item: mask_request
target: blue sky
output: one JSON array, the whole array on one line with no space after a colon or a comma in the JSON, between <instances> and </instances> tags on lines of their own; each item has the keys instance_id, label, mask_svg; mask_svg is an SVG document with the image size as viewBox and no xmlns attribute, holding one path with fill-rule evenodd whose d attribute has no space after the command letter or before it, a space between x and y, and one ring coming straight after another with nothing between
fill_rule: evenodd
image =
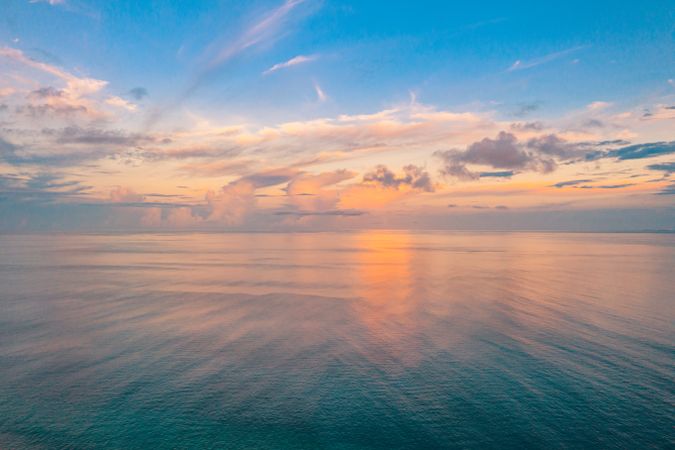
<instances>
[{"instance_id":1,"label":"blue sky","mask_svg":"<svg viewBox=\"0 0 675 450\"><path fill-rule=\"evenodd\" d=\"M498 131L513 132L518 143L553 135L572 145L622 140L622 145L672 141L675 91L675 9L672 2L557 2L341 1L321 0L186 2L171 1L3 0L4 14L0 21L0 47L5 48L0 87L5 92L2 140L32 157L21 159L4 157L4 176L20 177L21 186L40 173L75 181L54 163L37 164L36 152L67 152L59 144L80 145L71 152L91 152L87 167L118 174L118 178L77 180L90 188L68 203L103 203L106 192L123 187L148 203L147 191L167 189L174 174L186 178L184 167L209 167L208 173L195 173L180 185L198 185L190 195L191 216L200 218L205 195L259 172L286 171L288 184L296 178L346 170L354 176L330 185L340 199L347 186L384 164L403 180L408 163L426 168L434 182L435 201L450 196L461 180L450 177L438 155L455 147L469 150L471 144L488 138L502 145ZM381 128L396 125L411 127L419 121L453 120L451 133L437 122L432 143L422 131L418 137L396 134L396 142L382 138ZM669 180L658 182L639 166L607 168L613 177L641 175L653 185L650 207L671 209L660 194ZM494 188L495 192L520 179L514 175L547 175L538 182L548 187L550 170L527 163ZM452 164L480 164L471 173L505 173L503 162L453 157ZM83 149L86 139L52 138L70 127L100 136L87 142L109 147ZM555 172L565 178L590 169L602 174L601 168L566 169L574 161L558 152ZM407 211L434 203L407 193L389 204ZM125 149L99 138L104 134L145 135ZM363 149L357 158L343 155L330 163L307 164L308 157L348 151ZM204 155L182 153L180 168L169 156L188 146L221 149ZM254 195L283 195L288 185L253 186ZM380 120L368 129L339 129L346 116L352 121ZM633 207L634 201L612 196L607 207ZM133 165L142 164L158 188L149 187ZM666 148L650 163L669 163L673 156ZM212 170L214 166L234 168L216 180ZM255 209L277 212L290 204L280 203ZM224 128L237 137L218 141ZM343 201L330 202L329 211L341 210ZM158 155L157 142L165 142L161 158L142 155ZM160 213L163 221L172 206L164 206ZM463 115L464 129L451 114ZM282 140L271 144L270 130ZM51 141L45 137L44 128L53 130ZM476 129L478 120L484 124L482 136ZM367 150L375 145L386 147L386 151ZM529 123L531 134L518 134ZM88 80L101 81L83 89ZM537 191L538 202L547 194ZM290 203L297 210L308 206ZM59 202L46 209L59 209ZM88 114L70 114L78 109Z\"/></svg>"}]
</instances>

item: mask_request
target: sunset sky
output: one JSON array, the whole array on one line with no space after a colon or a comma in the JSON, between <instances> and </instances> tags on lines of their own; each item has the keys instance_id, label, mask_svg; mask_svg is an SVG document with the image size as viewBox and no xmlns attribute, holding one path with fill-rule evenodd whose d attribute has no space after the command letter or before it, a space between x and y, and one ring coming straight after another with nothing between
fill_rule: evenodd
<instances>
[{"instance_id":1,"label":"sunset sky","mask_svg":"<svg viewBox=\"0 0 675 450\"><path fill-rule=\"evenodd\" d=\"M182 2L174 1L0 0L0 231L81 230L307 230L368 228L618 230L675 229L675 8L672 1L495 2L294 0Z\"/></svg>"}]
</instances>

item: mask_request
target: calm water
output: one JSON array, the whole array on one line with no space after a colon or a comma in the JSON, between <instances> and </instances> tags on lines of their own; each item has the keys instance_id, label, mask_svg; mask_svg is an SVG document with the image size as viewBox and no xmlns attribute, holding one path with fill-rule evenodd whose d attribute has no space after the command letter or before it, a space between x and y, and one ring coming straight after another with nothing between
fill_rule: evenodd
<instances>
[{"instance_id":1,"label":"calm water","mask_svg":"<svg viewBox=\"0 0 675 450\"><path fill-rule=\"evenodd\" d=\"M675 235L636 234L435 233L369 232L349 234L218 234L0 235L0 448L490 448L664 448L675 445Z\"/></svg>"}]
</instances>

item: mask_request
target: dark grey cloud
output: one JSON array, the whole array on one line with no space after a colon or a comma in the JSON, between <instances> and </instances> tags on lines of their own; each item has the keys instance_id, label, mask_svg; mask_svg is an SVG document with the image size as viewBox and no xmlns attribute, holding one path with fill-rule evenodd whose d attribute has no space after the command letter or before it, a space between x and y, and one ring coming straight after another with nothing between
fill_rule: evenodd
<instances>
[{"instance_id":1,"label":"dark grey cloud","mask_svg":"<svg viewBox=\"0 0 675 450\"><path fill-rule=\"evenodd\" d=\"M64 174L52 172L42 172L35 174L12 174L0 175L0 201L11 202L12 204L25 203L46 203L55 202L64 199L81 198L87 195L87 191L91 190L92 186L84 185L80 180L66 180Z\"/></svg>"},{"instance_id":2,"label":"dark grey cloud","mask_svg":"<svg viewBox=\"0 0 675 450\"><path fill-rule=\"evenodd\" d=\"M594 180L588 179L582 179L578 180L572 180L560 182L554 184L549 186L550 187L561 188L569 186L573 186L578 185L584 183L592 182Z\"/></svg>"},{"instance_id":3,"label":"dark grey cloud","mask_svg":"<svg viewBox=\"0 0 675 450\"><path fill-rule=\"evenodd\" d=\"M64 91L55 88L50 86L46 86L48 87L43 87L33 91L29 95L29 97L34 98L38 98L42 99L46 98L61 97L64 95Z\"/></svg>"},{"instance_id":4,"label":"dark grey cloud","mask_svg":"<svg viewBox=\"0 0 675 450\"><path fill-rule=\"evenodd\" d=\"M84 128L77 126L70 126L62 129L54 129L46 128L41 131L43 135L55 138L56 142L60 144L79 144L121 146L136 146L142 143L155 141L153 137L137 133L127 133L121 130L110 130L91 128Z\"/></svg>"},{"instance_id":5,"label":"dark grey cloud","mask_svg":"<svg viewBox=\"0 0 675 450\"><path fill-rule=\"evenodd\" d=\"M491 177L504 178L508 178L512 177L515 173L514 171L495 171L491 172L480 172L479 175L481 177Z\"/></svg>"},{"instance_id":6,"label":"dark grey cloud","mask_svg":"<svg viewBox=\"0 0 675 450\"><path fill-rule=\"evenodd\" d=\"M667 162L665 163L660 163L648 165L646 168L650 170L667 172L666 173L666 174L670 174L674 172L675 172L675 162Z\"/></svg>"},{"instance_id":7,"label":"dark grey cloud","mask_svg":"<svg viewBox=\"0 0 675 450\"><path fill-rule=\"evenodd\" d=\"M557 138L548 137L531 140L525 145L519 142L513 134L502 131L495 139L485 138L468 146L465 151L456 150L440 151L434 154L443 161L444 166L441 171L444 175L464 179L480 179L480 172L473 172L467 168L467 164L491 167L497 169L505 169L542 172L547 173L553 171L556 167L556 162L553 157L557 157L570 151L564 147L564 142Z\"/></svg>"},{"instance_id":8,"label":"dark grey cloud","mask_svg":"<svg viewBox=\"0 0 675 450\"><path fill-rule=\"evenodd\" d=\"M606 125L602 121L595 119L589 119L585 121L584 121L582 125L582 127L587 128L602 128Z\"/></svg>"},{"instance_id":9,"label":"dark grey cloud","mask_svg":"<svg viewBox=\"0 0 675 450\"><path fill-rule=\"evenodd\" d=\"M633 186L636 184L634 183L622 183L624 184L604 185L593 185L595 186L587 185L583 185L578 188L585 189L619 189L628 187Z\"/></svg>"},{"instance_id":10,"label":"dark grey cloud","mask_svg":"<svg viewBox=\"0 0 675 450\"><path fill-rule=\"evenodd\" d=\"M365 174L363 178L364 182L376 183L382 186L398 189L403 185L407 185L415 189L427 192L434 192L434 187L432 181L428 173L420 167L411 164L403 167L404 175L400 177L383 165L379 165L372 171Z\"/></svg>"},{"instance_id":11,"label":"dark grey cloud","mask_svg":"<svg viewBox=\"0 0 675 450\"><path fill-rule=\"evenodd\" d=\"M613 158L619 160L628 160L655 157L675 153L675 141L646 143L629 145L625 140L617 140L590 142L569 142L554 134L545 135L520 143L514 134L502 131L495 139L485 138L470 145L463 151L455 149L444 151L437 151L434 155L440 158L445 165L441 170L442 175L468 180L477 179L492 172L480 172L470 169L468 165L486 166L496 169L509 169L513 171L531 171L543 173L551 172L560 164L571 164L582 161L592 161L605 158ZM617 148L610 148L617 145L624 145Z\"/></svg>"},{"instance_id":12,"label":"dark grey cloud","mask_svg":"<svg viewBox=\"0 0 675 450\"><path fill-rule=\"evenodd\" d=\"M510 125L510 129L517 131L539 131L544 129L544 123L537 121L534 122L514 123Z\"/></svg>"},{"instance_id":13,"label":"dark grey cloud","mask_svg":"<svg viewBox=\"0 0 675 450\"><path fill-rule=\"evenodd\" d=\"M603 158L615 158L618 160L628 160L649 158L659 156L667 155L675 153L675 141L658 142L630 145L612 150L591 152L586 155L586 160L595 160Z\"/></svg>"},{"instance_id":14,"label":"dark grey cloud","mask_svg":"<svg viewBox=\"0 0 675 450\"><path fill-rule=\"evenodd\" d=\"M18 114L24 115L31 118L42 118L46 116L53 116L70 117L87 113L88 109L84 106L80 105L76 106L70 105L57 105L44 104L40 105L19 105L15 108L15 112Z\"/></svg>"},{"instance_id":15,"label":"dark grey cloud","mask_svg":"<svg viewBox=\"0 0 675 450\"><path fill-rule=\"evenodd\" d=\"M257 188L273 186L290 181L296 174L295 172L291 173L284 173L266 172L248 175L242 178L238 181L246 181L250 182Z\"/></svg>"},{"instance_id":16,"label":"dark grey cloud","mask_svg":"<svg viewBox=\"0 0 675 450\"><path fill-rule=\"evenodd\" d=\"M526 115L539 109L542 103L538 102L532 102L530 103L525 103L519 104L517 108L513 113L514 117L515 116L521 117Z\"/></svg>"},{"instance_id":17,"label":"dark grey cloud","mask_svg":"<svg viewBox=\"0 0 675 450\"><path fill-rule=\"evenodd\" d=\"M561 160L567 160L581 156L593 145L588 143L570 143L554 134L547 135L531 139L526 144L527 148L531 149L541 154L553 156Z\"/></svg>"},{"instance_id":18,"label":"dark grey cloud","mask_svg":"<svg viewBox=\"0 0 675 450\"><path fill-rule=\"evenodd\" d=\"M83 162L101 159L110 156L110 155L97 149L73 152L61 153L47 153L23 146L16 145L0 137L0 160L14 166L32 166L63 167L77 165Z\"/></svg>"},{"instance_id":19,"label":"dark grey cloud","mask_svg":"<svg viewBox=\"0 0 675 450\"><path fill-rule=\"evenodd\" d=\"M670 185L666 187L661 191L656 195L675 195L675 183L671 183Z\"/></svg>"},{"instance_id":20,"label":"dark grey cloud","mask_svg":"<svg viewBox=\"0 0 675 450\"><path fill-rule=\"evenodd\" d=\"M143 87L136 87L134 88L133 88L128 91L128 95L129 95L136 100L140 101L141 100L145 97L149 95L149 93L147 89Z\"/></svg>"}]
</instances>

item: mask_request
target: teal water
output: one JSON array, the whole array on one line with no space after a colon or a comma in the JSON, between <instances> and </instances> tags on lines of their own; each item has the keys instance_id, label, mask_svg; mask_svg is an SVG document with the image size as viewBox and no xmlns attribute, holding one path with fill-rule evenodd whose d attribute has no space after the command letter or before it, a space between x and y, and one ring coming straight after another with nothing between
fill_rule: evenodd
<instances>
[{"instance_id":1,"label":"teal water","mask_svg":"<svg viewBox=\"0 0 675 450\"><path fill-rule=\"evenodd\" d=\"M643 234L439 233L368 232L297 234L215 234L0 235L0 449L315 448L672 448L675 443L675 235Z\"/></svg>"}]
</instances>

